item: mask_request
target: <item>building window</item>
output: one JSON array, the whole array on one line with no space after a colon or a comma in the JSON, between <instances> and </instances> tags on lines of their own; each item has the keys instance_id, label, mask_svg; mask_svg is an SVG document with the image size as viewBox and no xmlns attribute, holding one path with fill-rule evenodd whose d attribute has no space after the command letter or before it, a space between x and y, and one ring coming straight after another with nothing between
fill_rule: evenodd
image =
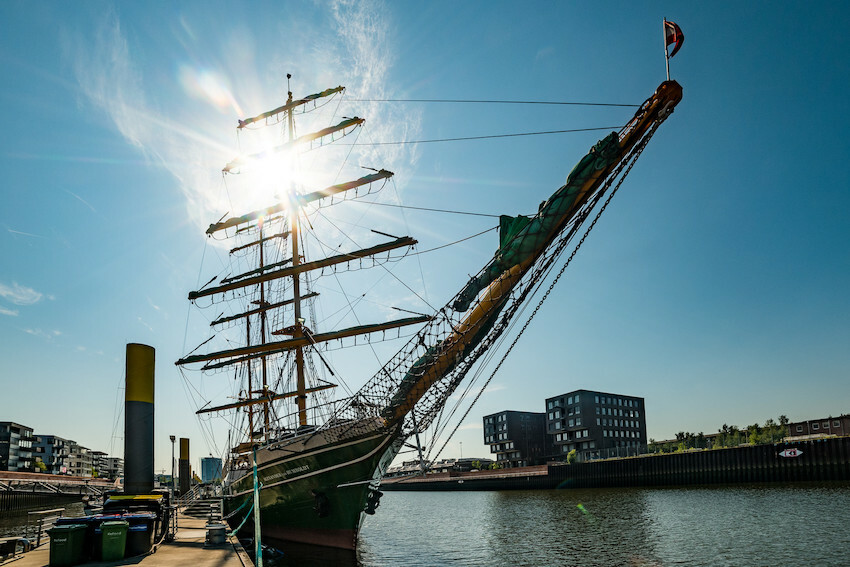
<instances>
[{"instance_id":1,"label":"building window","mask_svg":"<svg viewBox=\"0 0 850 567\"><path fill-rule=\"evenodd\" d=\"M595 403L598 404L599 402L599 397L597 394L594 398Z\"/></svg>"},{"instance_id":2,"label":"building window","mask_svg":"<svg viewBox=\"0 0 850 567\"><path fill-rule=\"evenodd\" d=\"M580 397L578 394L575 396L574 403L578 404L579 402L580 404Z\"/></svg>"},{"instance_id":3,"label":"building window","mask_svg":"<svg viewBox=\"0 0 850 567\"><path fill-rule=\"evenodd\" d=\"M812 429L814 430L818 430L819 428L819 424L817 423L813 423L812 425Z\"/></svg>"},{"instance_id":4,"label":"building window","mask_svg":"<svg viewBox=\"0 0 850 567\"><path fill-rule=\"evenodd\" d=\"M798 432L802 432L803 430L803 426L801 425L797 425L796 427L796 431Z\"/></svg>"},{"instance_id":5,"label":"building window","mask_svg":"<svg viewBox=\"0 0 850 567\"><path fill-rule=\"evenodd\" d=\"M573 398L571 395L569 398L568 396L567 404L570 405L573 403Z\"/></svg>"},{"instance_id":6,"label":"building window","mask_svg":"<svg viewBox=\"0 0 850 567\"><path fill-rule=\"evenodd\" d=\"M837 420L836 419L833 423L833 427L837 428L840 427L840 422Z\"/></svg>"},{"instance_id":7,"label":"building window","mask_svg":"<svg viewBox=\"0 0 850 567\"><path fill-rule=\"evenodd\" d=\"M823 427L824 429L828 429L829 427L829 423L830 422L827 421L823 422Z\"/></svg>"},{"instance_id":8,"label":"building window","mask_svg":"<svg viewBox=\"0 0 850 567\"><path fill-rule=\"evenodd\" d=\"M547 408L548 409L552 409L553 407L553 401L548 401Z\"/></svg>"}]
</instances>

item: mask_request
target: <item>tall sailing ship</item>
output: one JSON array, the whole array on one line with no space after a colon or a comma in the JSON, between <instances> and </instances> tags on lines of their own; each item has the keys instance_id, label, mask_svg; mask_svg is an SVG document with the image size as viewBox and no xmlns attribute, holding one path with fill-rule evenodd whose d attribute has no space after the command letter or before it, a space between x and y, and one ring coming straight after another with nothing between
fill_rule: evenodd
<instances>
[{"instance_id":1,"label":"tall sailing ship","mask_svg":"<svg viewBox=\"0 0 850 567\"><path fill-rule=\"evenodd\" d=\"M379 233L387 240L369 247L307 259L304 253L304 234L312 229L311 214L322 207L376 191L394 175L381 168L358 179L318 189L291 185L285 196L259 210L217 221L207 228L207 236L234 240L228 254L233 260L251 258L255 265L236 274L229 268L187 297L196 304L228 305L232 310L211 320L213 332L229 330L228 348L200 353L206 342L176 362L178 366L217 372L239 379L238 400L200 409L198 413L225 412L236 425L225 467L225 510L234 526L251 534L258 525L263 539L354 549L362 521L379 506L381 477L409 438L419 438L440 415L453 392L485 353L496 345L525 301L531 298L562 256L602 210L654 133L683 97L679 83L664 81L624 127L598 141L568 175L565 183L531 216L501 216L499 247L492 259L442 308L420 315L329 330L317 329L314 304L319 294L311 287L315 274L344 267L376 264L418 244L412 237ZM360 128L365 119L354 116L312 133L297 135L294 119L345 91L341 86L296 100L290 93L284 106L238 122L239 132L274 124L285 133L283 142L259 154L235 159L224 166L224 175L233 175L261 160L269 160L307 147L318 149ZM359 390L341 398L328 395L336 385L326 378L335 376L324 353L328 345L361 342L389 333L408 333L408 341ZM256 498L260 510L258 522L244 521Z\"/></svg>"}]
</instances>

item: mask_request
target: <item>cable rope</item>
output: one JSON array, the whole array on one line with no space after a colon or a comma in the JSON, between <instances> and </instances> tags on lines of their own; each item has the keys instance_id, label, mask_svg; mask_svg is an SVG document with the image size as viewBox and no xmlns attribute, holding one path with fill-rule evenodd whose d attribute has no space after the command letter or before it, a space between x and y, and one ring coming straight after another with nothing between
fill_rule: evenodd
<instances>
[{"instance_id":1,"label":"cable rope","mask_svg":"<svg viewBox=\"0 0 850 567\"><path fill-rule=\"evenodd\" d=\"M633 108L642 106L637 104L598 103L578 102L546 101L497 100L478 100L456 99L349 99L345 102L396 102L409 103L413 102L420 103L459 103L482 104L512 104L578 106L624 107L628 107Z\"/></svg>"},{"instance_id":2,"label":"cable rope","mask_svg":"<svg viewBox=\"0 0 850 567\"><path fill-rule=\"evenodd\" d=\"M472 235L453 242L449 243L436 247L430 249L411 253L407 256L417 256L461 243L462 242L472 239L485 234L494 230L498 230L499 226L494 226L478 233Z\"/></svg>"},{"instance_id":3,"label":"cable rope","mask_svg":"<svg viewBox=\"0 0 850 567\"><path fill-rule=\"evenodd\" d=\"M398 277L382 263L376 265L383 268L386 272L418 298L435 313L439 310L434 307L424 298ZM325 215L319 212L317 213L322 214L323 218L336 229L348 238L348 239L357 244L345 231L343 231L338 227ZM315 235L313 235L316 240L326 247L330 249L327 244L322 243ZM413 253L408 253L401 257L405 257Z\"/></svg>"},{"instance_id":4,"label":"cable rope","mask_svg":"<svg viewBox=\"0 0 850 567\"><path fill-rule=\"evenodd\" d=\"M517 133L489 135L433 139L406 141L378 142L366 143L353 143L350 145L367 146L400 145L423 143L449 142L458 141L466 141L515 137L569 133L618 130L619 126L557 130ZM339 145L346 145L340 141Z\"/></svg>"},{"instance_id":5,"label":"cable rope","mask_svg":"<svg viewBox=\"0 0 850 567\"><path fill-rule=\"evenodd\" d=\"M548 275L555 261L576 235L575 229L583 223L602 198L613 182L628 165L628 169L616 186L619 187L648 141L648 139L634 148L584 210L572 223L573 227L552 249L548 256L532 274L528 285L516 295L511 307L501 316L502 326L507 322L505 329L496 329L492 332L490 341L485 340L467 360L466 370L455 372L443 394L437 394L438 401L434 403L439 408L436 413L437 421L437 436L441 435L451 418L460 406L463 398L471 387L465 388L461 398L451 410L445 424L441 426L445 407L439 405L439 398L447 399L454 389L451 383L459 383L483 352L484 361L478 368L471 379L472 384L479 378L492 356L499 348L493 349L493 345L502 345L505 335L505 331L514 328L517 321L516 312L524 313L528 305L525 301L525 297L536 295L543 281ZM490 380L482 387L482 394ZM446 442L455 434L453 432ZM464 418L472 406L469 407Z\"/></svg>"},{"instance_id":6,"label":"cable rope","mask_svg":"<svg viewBox=\"0 0 850 567\"><path fill-rule=\"evenodd\" d=\"M412 206L395 204L352 200L354 202L361 204L375 205L379 206L394 207L402 209L407 209L454 214L486 217L495 218L500 218L501 215L461 211Z\"/></svg>"},{"instance_id":7,"label":"cable rope","mask_svg":"<svg viewBox=\"0 0 850 567\"><path fill-rule=\"evenodd\" d=\"M650 139L657 129L661 122L657 122L638 144L627 160L629 164L624 173L609 195L604 203L567 259L535 308L498 362L496 366L451 432L434 458L438 458L474 406L530 324L572 261L605 210L617 192Z\"/></svg>"}]
</instances>

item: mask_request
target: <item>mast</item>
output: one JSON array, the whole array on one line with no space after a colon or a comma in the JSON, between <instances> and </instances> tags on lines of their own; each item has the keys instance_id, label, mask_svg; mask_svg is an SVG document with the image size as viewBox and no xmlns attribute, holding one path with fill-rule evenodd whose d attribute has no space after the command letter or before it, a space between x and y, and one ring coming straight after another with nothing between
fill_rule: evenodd
<instances>
[{"instance_id":1,"label":"mast","mask_svg":"<svg viewBox=\"0 0 850 567\"><path fill-rule=\"evenodd\" d=\"M296 269L300 264L299 242L300 230L299 223L300 207L297 200L294 187L292 187L290 193L291 212L290 217L290 226L292 245L292 265L295 269L292 274L293 288L294 321L293 332L294 339L303 337L303 319L301 309L300 282L300 272ZM296 402L298 410L298 422L300 427L307 426L306 395L306 385L304 369L304 355L302 346L297 346L296 351ZM287 112L288 137L290 141L295 139L294 132L294 118L291 107ZM292 91L288 89L287 105L292 105ZM288 86L292 75L287 73Z\"/></svg>"},{"instance_id":2,"label":"mast","mask_svg":"<svg viewBox=\"0 0 850 567\"><path fill-rule=\"evenodd\" d=\"M262 396L267 397L268 388L267 373L267 358L264 354L261 359L262 385ZM259 227L259 266L261 270L264 266L263 224L261 219ZM269 440L269 403L265 402L263 406L264 427L263 430L265 442ZM266 335L267 309L260 312L260 322L261 326L260 333L260 343L266 343ZM265 282L260 282L260 306L264 308L266 304L265 297Z\"/></svg>"}]
</instances>

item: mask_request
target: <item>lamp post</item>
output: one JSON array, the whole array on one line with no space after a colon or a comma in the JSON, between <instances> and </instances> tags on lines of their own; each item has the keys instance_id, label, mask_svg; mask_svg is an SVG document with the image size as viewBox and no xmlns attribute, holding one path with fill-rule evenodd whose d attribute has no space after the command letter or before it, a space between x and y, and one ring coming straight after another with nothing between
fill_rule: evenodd
<instances>
[{"instance_id":1,"label":"lamp post","mask_svg":"<svg viewBox=\"0 0 850 567\"><path fill-rule=\"evenodd\" d=\"M170 435L169 437L172 447L172 475L170 501L172 507L174 519L174 530L176 533L177 523L177 512L175 500L175 491L176 493L175 484L175 447L176 435Z\"/></svg>"},{"instance_id":2,"label":"lamp post","mask_svg":"<svg viewBox=\"0 0 850 567\"><path fill-rule=\"evenodd\" d=\"M176 438L173 434L169 436L172 446L172 469L171 496L173 501L175 490L175 444Z\"/></svg>"}]
</instances>

